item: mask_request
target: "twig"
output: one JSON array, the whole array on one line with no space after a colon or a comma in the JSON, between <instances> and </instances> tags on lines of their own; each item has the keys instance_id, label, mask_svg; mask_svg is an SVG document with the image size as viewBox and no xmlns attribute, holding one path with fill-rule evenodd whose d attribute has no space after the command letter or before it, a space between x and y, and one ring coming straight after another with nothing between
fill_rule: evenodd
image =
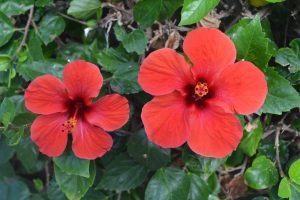
<instances>
[{"instance_id":1,"label":"twig","mask_svg":"<svg viewBox=\"0 0 300 200\"><path fill-rule=\"evenodd\" d=\"M62 13L58 12L58 14L65 18L75 22L79 23L83 25L88 26L88 24L84 21L79 20L69 16Z\"/></svg>"},{"instance_id":2,"label":"twig","mask_svg":"<svg viewBox=\"0 0 300 200\"><path fill-rule=\"evenodd\" d=\"M127 10L120 7L114 5L110 3L105 2L100 5L103 7L109 7L117 10L131 15L131 12Z\"/></svg>"},{"instance_id":3,"label":"twig","mask_svg":"<svg viewBox=\"0 0 300 200\"><path fill-rule=\"evenodd\" d=\"M49 165L48 164L50 163L46 162L45 166L45 170L46 182L45 187L46 185L46 192L48 188L50 183L50 178Z\"/></svg>"},{"instance_id":4,"label":"twig","mask_svg":"<svg viewBox=\"0 0 300 200\"><path fill-rule=\"evenodd\" d=\"M28 19L26 25L24 29L24 33L21 43L16 51L15 55L17 55L22 48L26 43L27 38L31 22L32 18L33 18L34 8L33 6L30 10L28 17Z\"/></svg>"},{"instance_id":5,"label":"twig","mask_svg":"<svg viewBox=\"0 0 300 200\"><path fill-rule=\"evenodd\" d=\"M281 178L282 177L286 176L285 175L282 168L280 159L280 155L279 146L280 146L279 141L279 137L281 132L282 132L280 128L277 128L275 138L275 142L276 158L276 162L278 166Z\"/></svg>"}]
</instances>

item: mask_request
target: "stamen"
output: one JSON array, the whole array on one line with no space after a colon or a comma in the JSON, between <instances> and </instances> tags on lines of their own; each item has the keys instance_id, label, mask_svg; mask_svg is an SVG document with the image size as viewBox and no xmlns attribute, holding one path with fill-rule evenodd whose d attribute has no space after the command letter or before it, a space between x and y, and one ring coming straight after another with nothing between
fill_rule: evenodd
<instances>
[{"instance_id":1,"label":"stamen","mask_svg":"<svg viewBox=\"0 0 300 200\"><path fill-rule=\"evenodd\" d=\"M77 119L76 118L78 113L79 107L80 106L76 106L75 111L73 115L69 120L65 121L62 125L63 126L61 130L61 132L73 132L75 127L76 127L77 121Z\"/></svg>"},{"instance_id":2,"label":"stamen","mask_svg":"<svg viewBox=\"0 0 300 200\"><path fill-rule=\"evenodd\" d=\"M196 94L197 99L200 98L201 98L206 95L207 95L209 91L208 92L208 87L207 83L198 82L195 87L194 92L195 96Z\"/></svg>"}]
</instances>

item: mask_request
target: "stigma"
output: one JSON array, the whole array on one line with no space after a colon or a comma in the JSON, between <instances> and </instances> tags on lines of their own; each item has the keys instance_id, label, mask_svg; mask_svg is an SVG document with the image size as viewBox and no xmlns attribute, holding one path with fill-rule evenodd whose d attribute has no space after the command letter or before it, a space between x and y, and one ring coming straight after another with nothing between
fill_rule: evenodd
<instances>
[{"instance_id":1,"label":"stigma","mask_svg":"<svg viewBox=\"0 0 300 200\"><path fill-rule=\"evenodd\" d=\"M194 94L197 99L199 99L203 97L209 93L207 92L209 92L207 83L203 82L198 82L195 87L194 90Z\"/></svg>"}]
</instances>

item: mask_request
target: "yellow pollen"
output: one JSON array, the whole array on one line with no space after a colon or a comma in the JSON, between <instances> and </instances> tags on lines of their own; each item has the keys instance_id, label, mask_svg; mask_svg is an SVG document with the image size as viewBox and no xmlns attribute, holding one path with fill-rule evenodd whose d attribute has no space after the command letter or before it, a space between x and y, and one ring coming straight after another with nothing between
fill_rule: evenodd
<instances>
[{"instance_id":1,"label":"yellow pollen","mask_svg":"<svg viewBox=\"0 0 300 200\"><path fill-rule=\"evenodd\" d=\"M195 87L194 91L195 95L199 96L197 97L202 97L208 94L208 87L207 83L198 82Z\"/></svg>"},{"instance_id":2,"label":"yellow pollen","mask_svg":"<svg viewBox=\"0 0 300 200\"><path fill-rule=\"evenodd\" d=\"M63 126L63 129L60 131L65 132L72 132L74 129L77 123L77 121L75 117L71 117L70 119L64 122L62 126Z\"/></svg>"}]
</instances>

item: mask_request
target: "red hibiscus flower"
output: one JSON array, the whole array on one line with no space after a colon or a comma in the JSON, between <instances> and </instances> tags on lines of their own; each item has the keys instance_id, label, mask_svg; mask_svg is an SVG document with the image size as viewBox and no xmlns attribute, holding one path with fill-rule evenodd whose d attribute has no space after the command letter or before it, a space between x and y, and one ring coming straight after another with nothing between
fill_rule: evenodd
<instances>
[{"instance_id":1,"label":"red hibiscus flower","mask_svg":"<svg viewBox=\"0 0 300 200\"><path fill-rule=\"evenodd\" d=\"M129 115L129 107L127 99L117 94L107 95L92 103L92 99L98 95L103 83L103 79L99 69L96 65L82 60L78 60L66 65L63 72L63 82L58 78L51 75L47 75L41 76L32 81L25 92L25 104L28 110L41 115L33 123L31 127L31 138L38 146L41 152L51 157L55 157L61 155L64 151L66 147L68 138L68 133L72 133L72 147L73 151L77 157L85 159L94 159L103 155L112 147L113 142L112 137L104 131L112 131L121 127L127 122Z\"/></svg>"},{"instance_id":2,"label":"red hibiscus flower","mask_svg":"<svg viewBox=\"0 0 300 200\"><path fill-rule=\"evenodd\" d=\"M216 29L199 28L188 33L183 45L183 49L193 64L192 66L187 62L183 56L170 49L164 48L151 53L143 62L140 70L138 79L139 83L146 92L156 96L142 108L142 118L147 135L151 141L165 148L173 148L178 147L187 141L190 148L195 152L203 156L220 158L225 156L232 152L238 145L242 136L242 127L234 113L249 114L257 111L262 105L266 97L267 91L267 85L264 74L255 66L251 63L246 61L234 62L236 58L236 50L234 45L230 39L224 34Z\"/></svg>"}]
</instances>

